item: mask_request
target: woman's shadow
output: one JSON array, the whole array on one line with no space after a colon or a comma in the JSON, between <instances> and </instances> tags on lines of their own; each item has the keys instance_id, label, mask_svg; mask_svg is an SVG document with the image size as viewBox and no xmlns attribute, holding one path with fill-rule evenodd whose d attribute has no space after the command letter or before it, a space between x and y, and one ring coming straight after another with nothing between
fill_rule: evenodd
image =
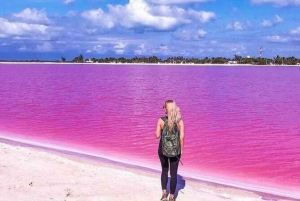
<instances>
[{"instance_id":1,"label":"woman's shadow","mask_svg":"<svg viewBox=\"0 0 300 201\"><path fill-rule=\"evenodd\" d=\"M177 183L176 190L174 196L175 194L175 198L179 197L178 196L179 191L183 189L184 189L186 182L182 176L178 174L177 177ZM169 188L170 186L170 176L168 179L168 189L171 189Z\"/></svg>"}]
</instances>

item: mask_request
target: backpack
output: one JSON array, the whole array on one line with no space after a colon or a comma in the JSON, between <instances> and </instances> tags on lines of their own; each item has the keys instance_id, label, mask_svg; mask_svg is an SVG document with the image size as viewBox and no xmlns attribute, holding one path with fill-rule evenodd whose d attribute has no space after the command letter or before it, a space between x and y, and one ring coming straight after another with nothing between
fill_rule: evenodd
<instances>
[{"instance_id":1,"label":"backpack","mask_svg":"<svg viewBox=\"0 0 300 201\"><path fill-rule=\"evenodd\" d=\"M177 125L175 122L171 130L169 130L168 121L169 120L165 117L163 117L164 125L161 135L162 145L162 154L168 157L173 157L177 156L181 153L180 144L180 139L179 130Z\"/></svg>"}]
</instances>

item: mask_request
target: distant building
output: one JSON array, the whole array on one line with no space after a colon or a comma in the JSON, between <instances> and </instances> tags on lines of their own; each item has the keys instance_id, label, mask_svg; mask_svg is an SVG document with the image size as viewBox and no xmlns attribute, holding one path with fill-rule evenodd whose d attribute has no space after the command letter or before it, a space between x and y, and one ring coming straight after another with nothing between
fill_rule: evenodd
<instances>
[{"instance_id":1,"label":"distant building","mask_svg":"<svg viewBox=\"0 0 300 201\"><path fill-rule=\"evenodd\" d=\"M227 65L228 64L237 64L239 62L235 61L228 61Z\"/></svg>"}]
</instances>

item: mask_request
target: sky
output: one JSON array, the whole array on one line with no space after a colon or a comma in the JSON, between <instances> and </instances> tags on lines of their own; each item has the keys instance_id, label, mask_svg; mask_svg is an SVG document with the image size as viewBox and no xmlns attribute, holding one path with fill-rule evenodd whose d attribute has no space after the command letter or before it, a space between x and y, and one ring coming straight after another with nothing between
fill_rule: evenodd
<instances>
[{"instance_id":1,"label":"sky","mask_svg":"<svg viewBox=\"0 0 300 201\"><path fill-rule=\"evenodd\" d=\"M160 58L166 58L176 56L182 56L188 58L220 57L233 58L235 54L244 57L259 57L262 49L262 57L273 58L278 55L286 57L293 56L300 58L300 0L109 0L0 0L0 59L10 59L19 60L26 59L59 60L63 57L70 60L81 54L86 58L124 57L126 58L156 56Z\"/></svg>"}]
</instances>

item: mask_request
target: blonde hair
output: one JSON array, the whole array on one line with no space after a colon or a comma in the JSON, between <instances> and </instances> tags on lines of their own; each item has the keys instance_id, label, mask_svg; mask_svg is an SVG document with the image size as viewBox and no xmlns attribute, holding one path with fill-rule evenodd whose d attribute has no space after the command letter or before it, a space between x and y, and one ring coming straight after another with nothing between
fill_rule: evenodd
<instances>
[{"instance_id":1,"label":"blonde hair","mask_svg":"<svg viewBox=\"0 0 300 201\"><path fill-rule=\"evenodd\" d=\"M181 116L179 107L176 105L175 101L171 100L167 100L166 102L165 100L165 108L167 112L168 120L168 126L169 130L171 130L175 122L176 124L181 120Z\"/></svg>"}]
</instances>

